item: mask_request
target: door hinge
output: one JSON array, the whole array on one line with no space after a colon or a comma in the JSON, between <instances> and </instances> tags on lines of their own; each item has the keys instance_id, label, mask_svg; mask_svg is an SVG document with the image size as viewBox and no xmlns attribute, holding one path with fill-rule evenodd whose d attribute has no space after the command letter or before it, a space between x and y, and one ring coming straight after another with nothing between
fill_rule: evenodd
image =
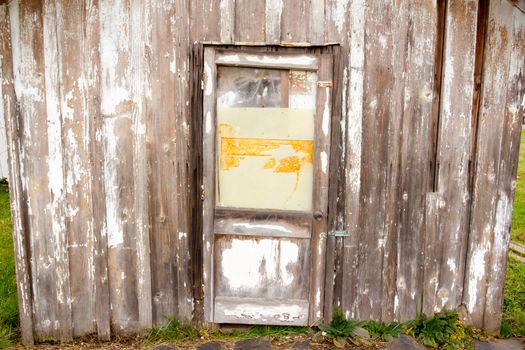
<instances>
[{"instance_id":1,"label":"door hinge","mask_svg":"<svg viewBox=\"0 0 525 350\"><path fill-rule=\"evenodd\" d=\"M333 230L335 231L323 232L321 234L321 238L325 238L330 236L333 237L348 237L350 236L350 232L349 231L341 230Z\"/></svg>"},{"instance_id":2,"label":"door hinge","mask_svg":"<svg viewBox=\"0 0 525 350\"><path fill-rule=\"evenodd\" d=\"M332 81L318 81L317 85L319 85L317 86L321 88L323 87L328 88L332 88L333 86L333 85Z\"/></svg>"}]
</instances>

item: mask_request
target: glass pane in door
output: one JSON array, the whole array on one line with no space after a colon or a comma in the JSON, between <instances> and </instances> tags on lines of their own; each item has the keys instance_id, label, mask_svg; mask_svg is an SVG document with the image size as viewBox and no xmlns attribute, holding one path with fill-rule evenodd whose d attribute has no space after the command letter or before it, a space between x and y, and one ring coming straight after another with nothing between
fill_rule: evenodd
<instances>
[{"instance_id":1,"label":"glass pane in door","mask_svg":"<svg viewBox=\"0 0 525 350\"><path fill-rule=\"evenodd\" d=\"M317 76L315 72L290 70L231 67L218 66L217 108L217 206L225 207L311 211L312 203L314 144L314 120Z\"/></svg>"}]
</instances>

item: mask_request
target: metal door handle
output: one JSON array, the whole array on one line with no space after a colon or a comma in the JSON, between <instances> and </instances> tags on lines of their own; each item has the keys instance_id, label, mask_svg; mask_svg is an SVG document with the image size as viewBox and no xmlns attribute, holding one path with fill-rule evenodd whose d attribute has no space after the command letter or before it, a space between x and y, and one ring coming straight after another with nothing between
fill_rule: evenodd
<instances>
[{"instance_id":1,"label":"metal door handle","mask_svg":"<svg viewBox=\"0 0 525 350\"><path fill-rule=\"evenodd\" d=\"M320 220L323 218L323 214L322 211L318 210L313 213L313 215L314 219L319 220Z\"/></svg>"}]
</instances>

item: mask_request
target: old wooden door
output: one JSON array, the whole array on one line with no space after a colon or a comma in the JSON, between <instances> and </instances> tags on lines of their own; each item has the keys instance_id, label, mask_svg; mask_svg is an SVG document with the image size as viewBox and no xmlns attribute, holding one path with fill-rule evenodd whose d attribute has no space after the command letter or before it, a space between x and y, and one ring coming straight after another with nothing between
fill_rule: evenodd
<instances>
[{"instance_id":1,"label":"old wooden door","mask_svg":"<svg viewBox=\"0 0 525 350\"><path fill-rule=\"evenodd\" d=\"M203 254L204 306L205 318L208 322L221 323L300 325L314 324L323 318L323 310L325 251L327 219L328 171L331 103L332 95L332 55L302 53L298 54L257 51L235 51L206 47L204 52L203 145L203 188L204 192L203 215Z\"/></svg>"}]
</instances>

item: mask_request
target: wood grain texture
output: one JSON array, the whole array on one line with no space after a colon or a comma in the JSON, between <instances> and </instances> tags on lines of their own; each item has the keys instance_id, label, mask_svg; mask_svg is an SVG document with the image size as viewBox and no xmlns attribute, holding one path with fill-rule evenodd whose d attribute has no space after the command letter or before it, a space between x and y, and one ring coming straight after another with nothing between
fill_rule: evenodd
<instances>
[{"instance_id":1,"label":"wood grain texture","mask_svg":"<svg viewBox=\"0 0 525 350\"><path fill-rule=\"evenodd\" d=\"M314 216L311 241L311 271L309 299L310 303L309 314L309 325L318 325L323 321L326 254L326 238L322 232L328 232L328 193L330 145L333 86L333 56L329 54L320 54L319 69L317 73L318 82L315 125L314 175L313 204L313 211L323 214L320 218ZM329 86L321 86L322 82L329 82Z\"/></svg>"},{"instance_id":2,"label":"wood grain texture","mask_svg":"<svg viewBox=\"0 0 525 350\"><path fill-rule=\"evenodd\" d=\"M477 34L478 6L477 1L447 2L446 15L446 33L444 41L443 83L441 92L438 147L436 157L436 189L446 200L440 216L439 229L442 239L436 242L443 255L440 259L440 268L436 293L431 303L436 303L434 311L454 309L461 304L462 287L468 235L470 194L469 179L471 161L470 146L476 130L472 130L473 120L473 108L475 85L475 55ZM459 134L457 130L464 130Z\"/></svg>"},{"instance_id":3,"label":"wood grain texture","mask_svg":"<svg viewBox=\"0 0 525 350\"><path fill-rule=\"evenodd\" d=\"M235 34L236 26L236 6L237 4L235 0L220 0L219 7L220 5L220 40L222 43L229 44L235 42L236 32ZM243 12L243 16L239 16L245 19L245 14Z\"/></svg>"},{"instance_id":4,"label":"wood grain texture","mask_svg":"<svg viewBox=\"0 0 525 350\"><path fill-rule=\"evenodd\" d=\"M15 76L15 91L19 104L20 116L19 120L21 157L21 179L27 205L27 220L28 224L31 266L30 267L34 300L46 300L41 303L35 303L33 307L33 325L35 336L47 336L62 339L70 338L71 332L69 301L64 298L69 297L67 279L68 275L64 261L65 243L62 247L65 230L60 213L62 208L59 202L63 193L63 175L61 165L62 159L58 155L61 150L61 144L55 143L60 140L59 121L60 117L56 111L56 93L54 100L46 101L56 86L50 86L49 92L45 91L46 79L55 79L50 75L50 70L45 68L44 47L48 49L46 53L48 62L53 58L53 43L57 43L49 36L53 26L46 25L47 40L44 46L43 3L37 2L21 3L13 2L9 8L13 45L13 69ZM48 160L54 160L60 165L51 167ZM50 143L54 153L50 158L48 143ZM48 125L48 110L49 106L49 116L55 125ZM56 267L62 274L59 279L55 270ZM47 215L39 215L45 207ZM52 134L48 140L48 128ZM57 249L57 258L55 261L55 249ZM59 294L61 299L57 301ZM52 179L57 182L51 183Z\"/></svg>"},{"instance_id":5,"label":"wood grain texture","mask_svg":"<svg viewBox=\"0 0 525 350\"><path fill-rule=\"evenodd\" d=\"M443 195L437 192L427 192L426 199L424 237L424 249L422 285L423 285L422 306L421 311L423 315L431 316L440 311L438 300L438 292L441 262L443 251L443 247L442 240L443 234L440 230L439 226L444 210L445 203L443 199Z\"/></svg>"},{"instance_id":6,"label":"wood grain texture","mask_svg":"<svg viewBox=\"0 0 525 350\"><path fill-rule=\"evenodd\" d=\"M504 128L501 143L500 170L497 191L496 213L494 227L494 231L487 283L486 302L484 313L483 328L490 332L499 333L502 318L501 311L503 304L503 287L505 283L507 256L509 247L513 202L516 185L516 176L518 163L522 120L524 116L525 86L525 15L517 8L513 8L512 23L508 23L509 39L511 47L506 101L506 105L503 114Z\"/></svg>"},{"instance_id":7,"label":"wood grain texture","mask_svg":"<svg viewBox=\"0 0 525 350\"><path fill-rule=\"evenodd\" d=\"M283 10L284 5L282 0L266 0L265 3L265 42L268 44L278 44L281 40L281 18Z\"/></svg>"},{"instance_id":8,"label":"wood grain texture","mask_svg":"<svg viewBox=\"0 0 525 350\"><path fill-rule=\"evenodd\" d=\"M62 134L64 151L65 197L66 209L64 213L68 232L68 252L70 261L75 262L70 264L70 276L72 307L73 336L95 332L94 312L95 297L93 259L94 239L93 224L92 197L86 194L91 193L91 168L89 162L89 143L84 141L90 127L91 119L85 107L87 98L87 87L84 83L84 67L86 63L83 59L77 60L79 52L85 51L85 45L83 33L86 26L82 1L65 1L56 3L57 20L56 25L57 46L58 88L62 118Z\"/></svg>"},{"instance_id":9,"label":"wood grain texture","mask_svg":"<svg viewBox=\"0 0 525 350\"><path fill-rule=\"evenodd\" d=\"M407 297L407 286L405 274L416 270L418 266L414 264L414 257L409 254L408 250L410 246L404 247L402 240L407 241L406 237L409 233L403 222L403 201L403 181L412 169L408 165L402 166L404 159L402 153L406 144L412 142L413 133L405 133L405 114L410 109L413 92L409 83L413 78L414 73L410 67L413 63L411 59L412 50L416 51L421 48L415 46L415 41L411 37L416 32L410 25L416 25L412 21L412 4L401 3L393 9L393 23L400 24L391 28L392 34L391 44L393 48L385 64L391 65L393 80L390 85L391 97L383 102L384 107L387 112L401 117L389 119L384 135L389 152L385 156L388 168L384 170L386 178L384 203L385 209L382 236L379 243L383 253L381 271L381 321L388 322L398 319L404 306L400 299ZM410 264L401 263L401 259L409 260Z\"/></svg>"},{"instance_id":10,"label":"wood grain texture","mask_svg":"<svg viewBox=\"0 0 525 350\"><path fill-rule=\"evenodd\" d=\"M216 192L215 183L215 128L216 78L215 51L211 48L205 48L204 53L204 63L203 86L204 93L203 100L203 178L202 186L203 196L203 213L202 226L203 230L202 237L203 241L202 245L203 283L204 305L203 303L204 317L205 322L213 322L214 317L213 310L213 303L214 291L212 281L212 277L214 273L213 257L214 253L213 248L214 235L213 231L215 199Z\"/></svg>"},{"instance_id":11,"label":"wood grain texture","mask_svg":"<svg viewBox=\"0 0 525 350\"><path fill-rule=\"evenodd\" d=\"M133 149L134 138L133 125L133 114L134 110L132 73L134 68L131 46L131 28L130 24L131 14L130 2L109 1L100 3L100 18L101 92L101 111L103 119L102 132L102 141L104 145L104 179L106 199L106 215L108 242L108 251L109 285L111 309L111 328L117 333L137 331L139 314L137 292L137 279L136 268L137 262L135 234L136 230L135 203L135 191L133 171L134 153L129 151ZM112 15L116 12L122 14L117 18Z\"/></svg>"},{"instance_id":12,"label":"wood grain texture","mask_svg":"<svg viewBox=\"0 0 525 350\"><path fill-rule=\"evenodd\" d=\"M486 301L487 282L485 282L491 267L490 260L497 211L498 191L498 182L500 178L500 163L502 159L502 143L505 127L505 112L510 59L512 32L508 24L512 23L513 6L509 1L490 1L487 36L485 48L483 74L483 88L481 96L476 146L474 182L473 186L469 236L463 297L463 302L467 308L473 325L482 328Z\"/></svg>"},{"instance_id":13,"label":"wood grain texture","mask_svg":"<svg viewBox=\"0 0 525 350\"><path fill-rule=\"evenodd\" d=\"M212 0L208 1L191 1L189 4L189 18L195 18L198 20L190 20L190 38L192 43L207 41L212 41L219 42L222 40L221 35L222 20L221 15L221 1L225 1L227 2L222 4L228 4L227 10L230 11L234 6L230 0ZM234 32L234 28L232 26L232 21L234 24L234 19L229 11L224 14L228 17L225 18L224 25L228 28L227 32L229 37Z\"/></svg>"},{"instance_id":14,"label":"wood grain texture","mask_svg":"<svg viewBox=\"0 0 525 350\"><path fill-rule=\"evenodd\" d=\"M177 273L176 269L177 247L175 236L177 221L177 201L178 189L176 185L178 177L175 161L176 143L177 114L173 107L175 94L177 66L173 27L177 14L170 8L166 8L159 3L154 3L151 11L152 23L152 33L158 33L152 37L151 53L160 53L151 56L150 66L151 82L151 111L148 117L148 150L151 168L149 202L149 210L151 230L151 257L153 312L153 320L155 324L163 324L167 318L175 314L177 307Z\"/></svg>"},{"instance_id":15,"label":"wood grain texture","mask_svg":"<svg viewBox=\"0 0 525 350\"><path fill-rule=\"evenodd\" d=\"M219 234L215 236L214 249L214 287L215 299L221 296L243 298L263 298L270 300L300 299L308 302L310 276L306 272L310 269L311 251L310 240L301 238L259 237L240 235L223 235ZM237 259L242 258L243 263L239 264Z\"/></svg>"},{"instance_id":16,"label":"wood grain texture","mask_svg":"<svg viewBox=\"0 0 525 350\"><path fill-rule=\"evenodd\" d=\"M177 259L177 280L178 286L177 315L180 320L186 322L190 321L193 313L191 255L190 257L191 247L190 233L191 227L191 216L190 199L194 194L191 190L190 156L189 145L191 145L191 134L190 129L192 122L190 114L190 92L188 88L190 79L189 64L190 51L189 46L189 34L190 21L189 12L190 0L176 1L175 11L176 15L174 25L175 39L176 81L175 110L177 115L176 142L176 151L178 183L178 193L177 201L179 205L177 209L177 244L178 248Z\"/></svg>"},{"instance_id":17,"label":"wood grain texture","mask_svg":"<svg viewBox=\"0 0 525 350\"><path fill-rule=\"evenodd\" d=\"M314 250L314 269L326 270L326 279L312 281L311 316L320 311L329 319L333 302L343 307L347 317L388 321L412 318L420 310L426 313L466 305L474 324L495 331L500 324L502 288L517 155L519 107L523 100L523 1L493 0L487 12L486 1L458 1L368 2L361 0L335 0L317 1L278 0L148 1L12 1L0 8L0 34L3 100L0 106L8 130L13 218L23 340L29 344L33 336L66 339L96 331L101 339L109 339L111 325L115 333L134 332L165 321L170 317L202 319L199 309L203 302L209 316L213 285L207 284L214 268L202 271L212 258L213 215L200 218L212 204L200 200L214 194L213 180L202 176L202 167L213 165L213 144L202 139L215 133L205 111L214 112L212 105L203 101L216 62L213 57L203 81L203 41L212 42L225 52L236 42L249 42L239 52L277 55L333 53L333 89L328 99L333 107L329 167L329 183L323 230L346 229L351 237L326 239L327 262ZM312 46L328 42L341 43L340 55L335 48ZM217 222L230 232L236 218ZM295 223L294 229L303 232L308 226ZM317 70L319 64L298 67ZM317 97L326 98L324 86ZM280 61L273 68L289 67Z\"/></svg>"},{"instance_id":18,"label":"wood grain texture","mask_svg":"<svg viewBox=\"0 0 525 350\"><path fill-rule=\"evenodd\" d=\"M400 162L399 187L400 213L397 246L398 263L397 270L397 292L396 297L400 305L396 319L403 321L414 319L420 309L422 290L422 259L423 243L421 234L424 230L425 204L426 193L432 189L433 181L432 163L435 152L433 144L427 141L432 138L436 124L433 120L432 110L433 108L435 40L425 40L425 38L436 38L437 22L437 9L431 1L412 1L407 9L407 45L404 67L405 71L402 118L400 128L402 139L399 146ZM385 268L390 264L385 257Z\"/></svg>"},{"instance_id":19,"label":"wood grain texture","mask_svg":"<svg viewBox=\"0 0 525 350\"><path fill-rule=\"evenodd\" d=\"M55 70L60 64L60 51L57 33L59 31L57 2L46 2L43 6L43 30L44 76L47 119L47 164L49 168L47 173L48 187L51 195L48 204L51 234L47 242L52 243L48 250L49 258L54 260L54 272L56 276L56 304L58 324L56 327L61 341L72 340L71 293L70 284L67 228L65 215L66 205L65 197L66 193L63 132L62 125L64 118L61 103L62 95L60 89L62 84L60 74Z\"/></svg>"},{"instance_id":20,"label":"wood grain texture","mask_svg":"<svg viewBox=\"0 0 525 350\"><path fill-rule=\"evenodd\" d=\"M283 0L283 8L281 16L281 42L289 42L304 43L308 41L308 36L309 30L307 29L310 22L311 14L311 0Z\"/></svg>"},{"instance_id":21,"label":"wood grain texture","mask_svg":"<svg viewBox=\"0 0 525 350\"><path fill-rule=\"evenodd\" d=\"M343 101L341 92L343 84L342 75L343 77L344 57L342 54L340 46L334 46L329 48L333 56L333 70L332 75L333 79L331 124L329 169L328 194L327 231L344 229L340 219L343 212L341 208L343 201L342 195L344 186L343 179L341 175L344 164L343 149L342 130L340 121L342 117L342 105ZM325 322L331 322L334 303L334 293L336 274L336 262L338 254L336 247L337 240L342 241L342 238L329 237L327 238L326 249L325 284L324 307L324 318Z\"/></svg>"},{"instance_id":22,"label":"wood grain texture","mask_svg":"<svg viewBox=\"0 0 525 350\"><path fill-rule=\"evenodd\" d=\"M349 7L348 42L348 48L344 48L347 55L348 62L343 74L343 121L341 130L344 146L342 150L344 161L342 170L344 175L344 194L341 201L344 202L344 211L341 220L351 235L342 242L341 257L341 289L340 293L341 305L348 318L356 318L356 314L358 263L358 253L361 228L359 221L361 206L361 185L363 141L363 105L365 82L365 33L366 9L364 0L354 0L349 3Z\"/></svg>"},{"instance_id":23,"label":"wood grain texture","mask_svg":"<svg viewBox=\"0 0 525 350\"><path fill-rule=\"evenodd\" d=\"M150 257L151 251L149 229L150 225L149 216L149 188L147 146L147 132L148 118L151 108L151 97L145 92L151 90L150 69L148 55L148 49L151 45L149 27L151 10L149 6L142 1L132 0L130 4L130 13L131 29L130 33L131 41L130 53L132 66L131 73L131 93L134 106L132 114L133 148L133 171L135 230L136 265L135 269L137 277L136 285L138 308L138 329L147 329L152 327L153 323L151 273L151 262Z\"/></svg>"},{"instance_id":24,"label":"wood grain texture","mask_svg":"<svg viewBox=\"0 0 525 350\"><path fill-rule=\"evenodd\" d=\"M247 324L255 324L259 323L261 319L268 323L285 326L302 326L306 325L308 314L308 302L301 300L286 299L284 300L272 300L260 298L255 298L251 299L230 297L218 297L216 301L217 305L217 320L222 323Z\"/></svg>"},{"instance_id":25,"label":"wood grain texture","mask_svg":"<svg viewBox=\"0 0 525 350\"><path fill-rule=\"evenodd\" d=\"M361 157L362 166L361 172L359 220L358 252L356 304L356 317L360 319L370 319L379 320L381 316L382 288L382 274L376 273L383 270L384 244L385 198L388 175L388 125L390 120L396 120L392 116L391 104L387 103L392 93L393 74L392 67L393 33L394 9L392 4L386 3L375 3L366 7L364 39L366 43L365 52L365 77L363 91L363 117L362 140L363 145L375 145L375 147L363 147Z\"/></svg>"},{"instance_id":26,"label":"wood grain texture","mask_svg":"<svg viewBox=\"0 0 525 350\"><path fill-rule=\"evenodd\" d=\"M32 298L30 264L29 260L30 254L28 243L28 232L26 212L25 197L22 186L20 150L19 118L20 116L15 94L13 64L13 50L19 50L18 47L11 47L19 44L17 33L11 31L10 19L9 15L17 15L16 4L11 4L8 12L7 4L0 7L0 46L2 54L0 59L0 112L4 120L8 146L10 207L13 229L13 241L15 256L15 268L17 279L18 307L20 320L21 338L24 346L33 346L33 333Z\"/></svg>"},{"instance_id":27,"label":"wood grain texture","mask_svg":"<svg viewBox=\"0 0 525 350\"><path fill-rule=\"evenodd\" d=\"M236 42L265 42L266 18L265 13L266 9L266 5L265 1L255 0L237 0L235 3L235 10L232 14L232 18L234 19L235 27L235 35L234 37ZM221 41L225 41L221 37Z\"/></svg>"},{"instance_id":28,"label":"wood grain texture","mask_svg":"<svg viewBox=\"0 0 525 350\"><path fill-rule=\"evenodd\" d=\"M89 162L92 174L91 183L91 199L93 216L97 220L93 220L94 246L92 251L94 268L95 309L94 313L98 338L102 340L109 340L111 335L110 324L110 303L108 265L108 250L106 208L105 196L104 175L104 163L103 159L104 145L102 141L103 123L100 101L100 29L99 6L98 0L85 1L83 10L85 14L85 38L82 42L82 51L86 60L82 60L84 75L86 79L86 90L85 113L92 119L87 132L89 147Z\"/></svg>"},{"instance_id":29,"label":"wood grain texture","mask_svg":"<svg viewBox=\"0 0 525 350\"><path fill-rule=\"evenodd\" d=\"M310 238L312 225L312 216L310 213L271 211L247 210L241 210L222 208L215 208L214 231L217 234L224 234L233 235L238 234L254 236L259 235L274 237L293 237Z\"/></svg>"},{"instance_id":30,"label":"wood grain texture","mask_svg":"<svg viewBox=\"0 0 525 350\"><path fill-rule=\"evenodd\" d=\"M191 245L193 288L194 312L194 321L201 322L204 320L203 311L203 259L202 255L203 249L203 231L202 226L203 200L202 179L203 115L202 111L203 105L203 92L202 88L203 67L203 46L200 44L193 45L190 57L191 62L190 71L191 75L190 80L191 101L190 105L191 111L191 128L192 133L191 154L191 167L192 175L191 190L192 196L190 196L192 213L191 240Z\"/></svg>"}]
</instances>

